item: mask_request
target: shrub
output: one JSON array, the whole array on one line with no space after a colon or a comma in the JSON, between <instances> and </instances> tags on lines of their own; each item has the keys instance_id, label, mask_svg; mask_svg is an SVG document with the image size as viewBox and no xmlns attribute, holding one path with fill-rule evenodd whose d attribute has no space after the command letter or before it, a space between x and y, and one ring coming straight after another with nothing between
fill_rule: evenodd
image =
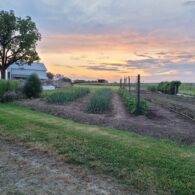
<instances>
[{"instance_id":1,"label":"shrub","mask_svg":"<svg viewBox=\"0 0 195 195\"><path fill-rule=\"evenodd\" d=\"M136 97L132 95L129 94L127 90L123 89L120 88L118 92L119 94L122 98L123 102L127 109L129 113L134 114L142 115L146 115L148 111L148 107L146 101L142 99L140 102L140 113L137 113L136 105L137 101L136 103Z\"/></svg>"},{"instance_id":2,"label":"shrub","mask_svg":"<svg viewBox=\"0 0 195 195\"><path fill-rule=\"evenodd\" d=\"M149 91L156 92L157 91L157 87L155 85L151 85L147 87L148 92Z\"/></svg>"},{"instance_id":3,"label":"shrub","mask_svg":"<svg viewBox=\"0 0 195 195\"><path fill-rule=\"evenodd\" d=\"M166 94L175 95L178 93L179 87L181 84L181 82L179 81L170 81L172 82L164 81L166 82L161 82L159 83L157 88L158 90L159 91Z\"/></svg>"},{"instance_id":4,"label":"shrub","mask_svg":"<svg viewBox=\"0 0 195 195\"><path fill-rule=\"evenodd\" d=\"M52 94L47 97L47 102L53 104L63 104L67 102L73 101L89 93L90 92L88 88L70 88L72 89L67 89L63 92L57 92Z\"/></svg>"},{"instance_id":5,"label":"shrub","mask_svg":"<svg viewBox=\"0 0 195 195\"><path fill-rule=\"evenodd\" d=\"M17 94L13 91L9 91L5 92L2 98L2 102L11 102L17 99Z\"/></svg>"},{"instance_id":6,"label":"shrub","mask_svg":"<svg viewBox=\"0 0 195 195\"><path fill-rule=\"evenodd\" d=\"M16 93L18 90L18 83L17 81L5 80L0 80L0 101L1 101L3 97L6 92L10 92L11 91Z\"/></svg>"},{"instance_id":7,"label":"shrub","mask_svg":"<svg viewBox=\"0 0 195 195\"><path fill-rule=\"evenodd\" d=\"M26 97L30 98L34 97L32 98L36 98L39 97L42 91L42 87L41 82L39 78L36 74L32 74L27 80L24 85L23 91L26 96Z\"/></svg>"},{"instance_id":8,"label":"shrub","mask_svg":"<svg viewBox=\"0 0 195 195\"><path fill-rule=\"evenodd\" d=\"M95 93L91 98L87 106L87 111L93 113L102 113L106 111L111 109L112 105L111 100L112 96L112 92L111 89L108 89L104 88L106 89L101 89L96 91Z\"/></svg>"}]
</instances>

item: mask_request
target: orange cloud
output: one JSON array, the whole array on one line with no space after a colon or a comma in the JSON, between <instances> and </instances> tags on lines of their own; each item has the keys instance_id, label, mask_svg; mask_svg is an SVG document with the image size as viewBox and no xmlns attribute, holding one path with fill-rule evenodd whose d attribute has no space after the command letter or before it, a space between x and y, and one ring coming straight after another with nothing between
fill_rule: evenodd
<instances>
[{"instance_id":1,"label":"orange cloud","mask_svg":"<svg viewBox=\"0 0 195 195\"><path fill-rule=\"evenodd\" d=\"M74 78L91 78L95 79L99 78L114 79L118 80L119 76L130 75L136 76L135 75L140 74L147 77L154 75L152 74L161 75L173 75L177 72L172 70L167 70L168 64L173 64L172 66L177 69L177 64L185 61L192 63L195 61L193 57L194 49L191 45L195 42L191 41L186 38L179 42L177 37L174 39L168 39L155 33L151 33L143 35L134 33L129 34L127 33L120 33L118 34L104 34L100 35L96 34L87 34L83 35L79 34L71 34L43 35L43 40L39 47L39 52L43 62L45 63L49 70L55 73L61 73ZM127 62L131 62L133 64L128 64ZM151 58L153 61L149 62ZM184 47L178 47L182 45Z\"/></svg>"}]
</instances>

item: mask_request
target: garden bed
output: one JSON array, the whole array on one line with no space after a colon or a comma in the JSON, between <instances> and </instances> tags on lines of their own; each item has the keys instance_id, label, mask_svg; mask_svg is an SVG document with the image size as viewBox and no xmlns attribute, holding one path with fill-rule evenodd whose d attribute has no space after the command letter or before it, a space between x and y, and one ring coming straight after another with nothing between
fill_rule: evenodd
<instances>
[{"instance_id":1,"label":"garden bed","mask_svg":"<svg viewBox=\"0 0 195 195\"><path fill-rule=\"evenodd\" d=\"M127 112L118 94L114 93L113 94L112 102L113 108L112 112L101 114L94 114L86 112L86 106L90 99L93 94L89 94L84 97L79 98L77 101L64 105L52 105L40 99L28 100L17 102L17 104L31 108L31 109L49 113L53 115L74 120L75 121L87 124L93 124L105 127L117 128L122 130L133 131L140 134L160 138L168 138L176 141L179 143L190 144L195 143L195 123L188 120L170 111L152 103L149 103L149 113L150 119L145 116L134 116L128 113Z\"/></svg>"}]
</instances>

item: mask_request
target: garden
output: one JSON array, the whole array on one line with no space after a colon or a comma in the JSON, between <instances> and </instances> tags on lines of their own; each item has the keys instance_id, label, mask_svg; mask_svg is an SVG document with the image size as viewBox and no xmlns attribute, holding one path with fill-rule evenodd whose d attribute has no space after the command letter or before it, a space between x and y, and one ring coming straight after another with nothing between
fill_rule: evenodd
<instances>
[{"instance_id":1,"label":"garden","mask_svg":"<svg viewBox=\"0 0 195 195\"><path fill-rule=\"evenodd\" d=\"M181 194L193 194L194 190L193 185L193 177L194 171L192 165L195 158L181 157L177 156L189 153L190 157L194 155L194 146L195 140L194 127L194 122L190 121L163 107L159 102L158 97L165 98L167 102L171 101L182 102L181 97L177 97L148 90L141 90L140 108L140 112L137 114L137 99L135 89L130 94L127 88L117 86L95 85L77 85L63 89L59 89L51 91L42 91L40 79L35 75L32 75L21 87L18 81L0 81L0 108L1 112L0 121L0 135L12 139L22 142L41 145L48 146L47 150L56 152L67 157L69 163L79 164L89 169L93 169L99 173L109 173L124 185L128 185L137 191L142 191L149 192L152 184L154 193L160 193L165 191L175 194L182 192ZM5 122L9 119L8 115L15 119L10 123ZM28 128L33 125L37 127L29 131ZM22 121L21 116L25 122L17 122ZM184 161L186 166L182 166ZM185 178L186 173L189 178ZM178 165L176 168L174 162ZM143 167L140 166L142 161ZM172 167L175 167L173 172ZM43 112L48 114L39 113Z\"/></svg>"}]
</instances>

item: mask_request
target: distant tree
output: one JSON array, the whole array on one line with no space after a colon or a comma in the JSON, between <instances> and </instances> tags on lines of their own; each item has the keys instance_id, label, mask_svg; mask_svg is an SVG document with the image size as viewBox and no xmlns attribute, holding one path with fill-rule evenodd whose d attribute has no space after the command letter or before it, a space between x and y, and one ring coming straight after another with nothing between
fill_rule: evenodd
<instances>
[{"instance_id":1,"label":"distant tree","mask_svg":"<svg viewBox=\"0 0 195 195\"><path fill-rule=\"evenodd\" d=\"M39 60L39 58L38 54L36 50L37 40L38 42L41 38L41 34L37 31L36 24L32 21L30 17L27 16L27 17L23 19L15 16L14 11L0 11L0 64L1 78L5 80L5 74L6 70L11 64L16 63L21 64L26 63L30 64L29 65L35 61Z\"/></svg>"},{"instance_id":2,"label":"distant tree","mask_svg":"<svg viewBox=\"0 0 195 195\"><path fill-rule=\"evenodd\" d=\"M71 84L71 79L67 77L63 77L62 80L62 81L66 82L70 82Z\"/></svg>"},{"instance_id":3,"label":"distant tree","mask_svg":"<svg viewBox=\"0 0 195 195\"><path fill-rule=\"evenodd\" d=\"M54 78L54 74L50 72L47 72L47 76L49 80L50 78L52 80Z\"/></svg>"}]
</instances>

